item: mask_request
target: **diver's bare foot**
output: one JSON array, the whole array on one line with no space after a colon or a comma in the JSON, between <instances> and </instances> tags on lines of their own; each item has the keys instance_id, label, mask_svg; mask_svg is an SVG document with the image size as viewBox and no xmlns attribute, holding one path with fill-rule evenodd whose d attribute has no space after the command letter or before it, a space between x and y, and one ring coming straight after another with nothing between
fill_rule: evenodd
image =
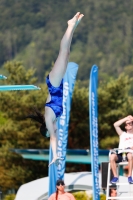
<instances>
[{"instance_id":1,"label":"diver's bare foot","mask_svg":"<svg viewBox=\"0 0 133 200\"><path fill-rule=\"evenodd\" d=\"M79 13L81 12L77 12L75 16L70 20L68 21L68 25L74 27L75 29L83 17L85 15L81 14Z\"/></svg>"}]
</instances>

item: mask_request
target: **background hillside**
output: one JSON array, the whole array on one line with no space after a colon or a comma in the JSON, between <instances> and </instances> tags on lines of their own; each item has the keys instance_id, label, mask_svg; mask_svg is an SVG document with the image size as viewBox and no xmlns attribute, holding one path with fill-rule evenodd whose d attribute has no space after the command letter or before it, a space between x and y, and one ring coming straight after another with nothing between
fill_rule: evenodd
<instances>
[{"instance_id":1,"label":"background hillside","mask_svg":"<svg viewBox=\"0 0 133 200\"><path fill-rule=\"evenodd\" d=\"M95 0L78 1L74 0L37 0L39 1L33 0L1 0L0 5L0 66L2 67L4 62L8 60L22 60L26 68L33 67L37 69L36 76L37 74L39 82L42 82L44 77L45 72L51 68L58 54L60 40L67 26L67 21L78 11L85 14L85 16L81 24L76 31L74 35L71 51L70 61L77 62L80 66L78 76L79 80L84 80L88 79L89 71L91 67L95 62L99 67L100 78L108 78L108 76L113 76L117 77L125 68L126 66L133 65L133 60L132 56L133 50L133 0L124 1L118 0L113 0L109 1L103 0L99 1Z\"/></svg>"}]
</instances>

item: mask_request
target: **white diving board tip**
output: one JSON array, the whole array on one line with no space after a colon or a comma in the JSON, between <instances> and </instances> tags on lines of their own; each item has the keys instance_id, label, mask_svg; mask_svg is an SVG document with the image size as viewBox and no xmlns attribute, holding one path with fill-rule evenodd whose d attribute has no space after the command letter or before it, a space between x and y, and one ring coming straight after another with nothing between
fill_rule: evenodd
<instances>
[{"instance_id":1,"label":"white diving board tip","mask_svg":"<svg viewBox=\"0 0 133 200\"><path fill-rule=\"evenodd\" d=\"M7 79L7 77L1 74L0 75L0 79Z\"/></svg>"}]
</instances>

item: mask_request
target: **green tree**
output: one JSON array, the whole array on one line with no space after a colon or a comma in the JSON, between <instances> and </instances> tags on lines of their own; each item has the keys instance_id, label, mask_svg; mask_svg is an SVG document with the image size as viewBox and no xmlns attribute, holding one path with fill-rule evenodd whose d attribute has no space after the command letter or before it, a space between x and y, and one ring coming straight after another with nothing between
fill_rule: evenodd
<instances>
[{"instance_id":1,"label":"green tree","mask_svg":"<svg viewBox=\"0 0 133 200\"><path fill-rule=\"evenodd\" d=\"M112 148L117 146L118 144L119 139L113 126L114 122L128 115L133 113L132 98L129 94L130 89L132 80L132 78L130 78L124 74L122 74L117 78L119 79L111 79L108 83L104 82L103 82L99 88L98 93L98 97L99 123L99 133L100 147L103 148Z\"/></svg>"},{"instance_id":2,"label":"green tree","mask_svg":"<svg viewBox=\"0 0 133 200\"><path fill-rule=\"evenodd\" d=\"M10 189L17 189L21 185L32 180L42 177L47 176L48 172L48 163L39 161L27 160L22 159L22 157L15 153L9 150L14 148L23 149L49 149L49 140L42 137L39 132L39 124L28 119L24 119L25 116L33 111L32 108L37 107L43 114L44 110L43 107L47 97L47 87L45 83L44 84L40 84L41 90L35 91L20 91L0 92L0 99L1 100L0 107L0 157L0 186L4 192ZM98 92L99 125L99 148L112 148L118 146L118 137L113 127L113 123L117 120L129 114L133 114L132 97L129 95L132 79L124 74L121 74L117 79L113 78L107 81L100 80ZM68 148L75 149L75 148L88 149L90 148L89 131L89 113L88 94L89 92L87 87L83 86L81 81L77 81L73 95L69 129ZM36 84L35 71L32 69L26 70L21 62L7 62L4 66L8 73L8 79L3 81L4 84ZM74 164L73 169L75 169Z\"/></svg>"},{"instance_id":3,"label":"green tree","mask_svg":"<svg viewBox=\"0 0 133 200\"><path fill-rule=\"evenodd\" d=\"M80 199L85 200L89 200L89 199L85 191L77 191L79 192L74 192L72 193L76 200L82 200Z\"/></svg>"},{"instance_id":4,"label":"green tree","mask_svg":"<svg viewBox=\"0 0 133 200\"><path fill-rule=\"evenodd\" d=\"M120 75L117 79L113 78L109 79L108 81L104 81L100 80L99 84L98 93L98 120L99 128L98 126L99 134L99 147L104 149L109 148L117 147L119 139L119 138L113 126L114 122L121 118L125 117L125 116L133 113L132 98L132 96L130 96L130 91L132 80L133 79L128 76L124 74L120 74ZM84 87L80 88L80 86L81 82L80 82L76 84L76 85L73 96L70 122L69 131L68 148L73 148L73 146L76 148L81 148L86 149L90 148L89 132L89 106L88 102L89 96L89 91L88 89Z\"/></svg>"},{"instance_id":5,"label":"green tree","mask_svg":"<svg viewBox=\"0 0 133 200\"><path fill-rule=\"evenodd\" d=\"M43 106L46 99L47 92L45 83L44 85L40 85L41 90L37 91L19 91L1 92L0 95L1 102L0 106L1 114L1 120L2 118L0 129L0 187L2 188L2 192L12 188L17 189L22 184L41 177L47 176L48 168L48 163L44 163L40 161L25 160L17 154L11 152L10 149L15 148L23 149L30 148L49 148L49 140L42 137L39 132L39 124L30 121L23 118L32 112L32 108L36 107L43 112ZM30 69L29 70L25 70L21 62L17 62L13 63L9 62L5 64L5 68L8 70L9 74L8 78L5 82L5 84L35 84L36 80L33 76L35 71Z\"/></svg>"},{"instance_id":6,"label":"green tree","mask_svg":"<svg viewBox=\"0 0 133 200\"><path fill-rule=\"evenodd\" d=\"M83 148L88 149L89 143L89 125L88 127L89 121L89 114L88 93L88 89L84 87L85 88L80 88L81 81L76 83L73 95L71 111L70 119L69 132L68 144L68 148Z\"/></svg>"},{"instance_id":7,"label":"green tree","mask_svg":"<svg viewBox=\"0 0 133 200\"><path fill-rule=\"evenodd\" d=\"M52 0L39 1L32 0L24 1L10 0L2 0L0 6L0 30L0 66L2 66L6 60L23 60L26 68L33 67L37 68L36 74L37 74L41 83L43 80L43 75L46 70L51 67L51 63L57 58L60 40L66 28L68 19L73 16L74 13L79 10L84 13L85 17L75 34L72 43L70 62L71 61L77 62L80 66L78 75L78 79L83 80L88 80L88 72L93 64L96 63L99 67L99 73L102 74L104 73L116 77L124 70L126 66L133 65L133 58L132 60L133 49L132 45L133 41L133 31L132 26L133 22L132 13L132 8L133 0L129 0L128 2L119 0L115 1L109 1L103 0L99 1L89 0L77 2L76 0L68 0L64 1L60 0L56 1Z\"/></svg>"},{"instance_id":8,"label":"green tree","mask_svg":"<svg viewBox=\"0 0 133 200\"><path fill-rule=\"evenodd\" d=\"M15 195L13 194L8 194L10 195L6 195L4 198L4 200L14 200L15 199Z\"/></svg>"}]
</instances>

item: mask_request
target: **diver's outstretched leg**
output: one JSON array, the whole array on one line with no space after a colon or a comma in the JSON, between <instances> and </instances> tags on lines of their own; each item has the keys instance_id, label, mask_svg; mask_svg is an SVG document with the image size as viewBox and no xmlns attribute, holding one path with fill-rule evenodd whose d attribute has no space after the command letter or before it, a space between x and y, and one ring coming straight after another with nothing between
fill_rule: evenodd
<instances>
[{"instance_id":1,"label":"diver's outstretched leg","mask_svg":"<svg viewBox=\"0 0 133 200\"><path fill-rule=\"evenodd\" d=\"M75 16L70 20L68 22L68 27L61 41L60 46L59 54L57 59L51 72L50 73L49 78L50 76L50 81L53 86L57 87L59 86L64 75L66 70L69 58L71 42L72 40L73 34L77 26L83 17L84 15L79 12L77 12Z\"/></svg>"}]
</instances>

